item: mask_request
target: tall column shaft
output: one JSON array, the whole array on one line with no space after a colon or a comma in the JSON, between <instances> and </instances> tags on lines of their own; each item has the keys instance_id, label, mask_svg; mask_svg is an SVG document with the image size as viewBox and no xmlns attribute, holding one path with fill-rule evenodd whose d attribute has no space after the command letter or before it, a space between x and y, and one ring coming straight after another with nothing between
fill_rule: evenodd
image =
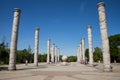
<instances>
[{"instance_id":1,"label":"tall column shaft","mask_svg":"<svg viewBox=\"0 0 120 80\"><path fill-rule=\"evenodd\" d=\"M99 16L100 26L101 35L102 41L102 45L103 57L104 67L104 71L111 71L112 69L111 70L110 58L109 45L108 35L107 26L106 19L105 8L105 4L102 2L101 2L97 4Z\"/></svg>"},{"instance_id":2,"label":"tall column shaft","mask_svg":"<svg viewBox=\"0 0 120 80\"><path fill-rule=\"evenodd\" d=\"M77 62L80 62L80 47L78 45L77 50Z\"/></svg>"},{"instance_id":3,"label":"tall column shaft","mask_svg":"<svg viewBox=\"0 0 120 80\"><path fill-rule=\"evenodd\" d=\"M56 45L55 50L55 63L57 63L57 59L58 49Z\"/></svg>"},{"instance_id":4,"label":"tall column shaft","mask_svg":"<svg viewBox=\"0 0 120 80\"><path fill-rule=\"evenodd\" d=\"M89 52L89 64L92 65L93 65L93 52L92 39L92 29L91 31L92 28L89 24L88 29L88 40Z\"/></svg>"},{"instance_id":5,"label":"tall column shaft","mask_svg":"<svg viewBox=\"0 0 120 80\"><path fill-rule=\"evenodd\" d=\"M50 61L50 39L48 39L47 44L47 63L51 62Z\"/></svg>"},{"instance_id":6,"label":"tall column shaft","mask_svg":"<svg viewBox=\"0 0 120 80\"><path fill-rule=\"evenodd\" d=\"M52 47L51 59L52 62L54 62L54 58L55 50L55 44L53 44Z\"/></svg>"},{"instance_id":7,"label":"tall column shaft","mask_svg":"<svg viewBox=\"0 0 120 80\"><path fill-rule=\"evenodd\" d=\"M79 49L79 50L80 62L82 61L82 53L81 44L80 42Z\"/></svg>"},{"instance_id":8,"label":"tall column shaft","mask_svg":"<svg viewBox=\"0 0 120 80\"><path fill-rule=\"evenodd\" d=\"M82 49L83 61L85 61L85 42L83 37L82 39Z\"/></svg>"},{"instance_id":9,"label":"tall column shaft","mask_svg":"<svg viewBox=\"0 0 120 80\"><path fill-rule=\"evenodd\" d=\"M58 48L58 56L57 54L58 58L57 56L58 61L57 59L58 63L60 59L60 48Z\"/></svg>"},{"instance_id":10,"label":"tall column shaft","mask_svg":"<svg viewBox=\"0 0 120 80\"><path fill-rule=\"evenodd\" d=\"M39 48L39 28L36 28L35 33L35 39L34 52L34 65L37 66L38 66L38 54L39 50L38 52Z\"/></svg>"},{"instance_id":11,"label":"tall column shaft","mask_svg":"<svg viewBox=\"0 0 120 80\"><path fill-rule=\"evenodd\" d=\"M9 68L7 69L12 70L16 70L16 55L17 47L18 37L19 23L21 10L16 8L14 10L14 15L13 24L12 31L11 42L10 51L9 64Z\"/></svg>"}]
</instances>

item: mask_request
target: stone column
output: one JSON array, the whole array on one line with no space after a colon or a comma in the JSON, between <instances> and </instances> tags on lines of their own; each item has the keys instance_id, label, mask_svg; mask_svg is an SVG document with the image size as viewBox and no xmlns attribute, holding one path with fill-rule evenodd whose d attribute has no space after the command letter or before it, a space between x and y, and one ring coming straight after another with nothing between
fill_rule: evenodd
<instances>
[{"instance_id":1,"label":"stone column","mask_svg":"<svg viewBox=\"0 0 120 80\"><path fill-rule=\"evenodd\" d=\"M80 62L81 64L82 58L82 53L81 44L80 42L79 49L79 50Z\"/></svg>"},{"instance_id":2,"label":"stone column","mask_svg":"<svg viewBox=\"0 0 120 80\"><path fill-rule=\"evenodd\" d=\"M83 60L82 58L84 64L85 62L85 45L84 38L82 38L82 50Z\"/></svg>"},{"instance_id":3,"label":"stone column","mask_svg":"<svg viewBox=\"0 0 120 80\"><path fill-rule=\"evenodd\" d=\"M57 59L58 49L56 45L55 50L55 63L57 63Z\"/></svg>"},{"instance_id":4,"label":"stone column","mask_svg":"<svg viewBox=\"0 0 120 80\"><path fill-rule=\"evenodd\" d=\"M35 33L35 39L34 52L34 65L37 66L38 66L38 58L39 46L39 28L36 28Z\"/></svg>"},{"instance_id":5,"label":"stone column","mask_svg":"<svg viewBox=\"0 0 120 80\"><path fill-rule=\"evenodd\" d=\"M48 39L47 44L47 63L50 63L50 39Z\"/></svg>"},{"instance_id":6,"label":"stone column","mask_svg":"<svg viewBox=\"0 0 120 80\"><path fill-rule=\"evenodd\" d=\"M14 11L14 17L13 22L12 33L11 40L10 53L9 61L9 65L8 69L11 70L16 70L16 57L17 45L18 37L19 23L21 10L17 8L15 8Z\"/></svg>"},{"instance_id":7,"label":"stone column","mask_svg":"<svg viewBox=\"0 0 120 80\"><path fill-rule=\"evenodd\" d=\"M77 50L77 62L80 62L80 47L78 45Z\"/></svg>"},{"instance_id":8,"label":"stone column","mask_svg":"<svg viewBox=\"0 0 120 80\"><path fill-rule=\"evenodd\" d=\"M89 52L89 63L92 67L93 65L93 52L92 39L92 29L91 31L92 28L89 24L88 26L88 40Z\"/></svg>"},{"instance_id":9,"label":"stone column","mask_svg":"<svg viewBox=\"0 0 120 80\"><path fill-rule=\"evenodd\" d=\"M97 4L99 16L100 26L101 33L102 43L103 59L104 65L104 70L102 71L109 71L107 72L112 71L110 62L110 58L109 45L108 35L107 26L106 19L105 8L105 4L102 2L101 2Z\"/></svg>"},{"instance_id":10,"label":"stone column","mask_svg":"<svg viewBox=\"0 0 120 80\"><path fill-rule=\"evenodd\" d=\"M60 55L60 48L58 48L58 53L57 58L58 60L57 61L59 62L60 57L59 59Z\"/></svg>"},{"instance_id":11,"label":"stone column","mask_svg":"<svg viewBox=\"0 0 120 80\"><path fill-rule=\"evenodd\" d=\"M49 59L51 63L52 61L52 55L53 51L51 46L50 51L50 56L49 54L50 58L51 59Z\"/></svg>"},{"instance_id":12,"label":"stone column","mask_svg":"<svg viewBox=\"0 0 120 80\"><path fill-rule=\"evenodd\" d=\"M55 44L53 44L52 47L51 59L52 63L54 63L54 59L55 49Z\"/></svg>"}]
</instances>

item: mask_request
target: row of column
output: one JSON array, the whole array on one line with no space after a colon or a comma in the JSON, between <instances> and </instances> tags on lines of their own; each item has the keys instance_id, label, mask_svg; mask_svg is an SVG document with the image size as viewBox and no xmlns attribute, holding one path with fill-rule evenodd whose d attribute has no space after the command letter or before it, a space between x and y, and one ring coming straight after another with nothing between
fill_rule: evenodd
<instances>
[{"instance_id":1,"label":"row of column","mask_svg":"<svg viewBox=\"0 0 120 80\"><path fill-rule=\"evenodd\" d=\"M112 69L111 70L110 59L109 44L108 38L107 27L106 19L105 8L105 4L102 2L101 2L97 4L98 8L99 18L100 23L100 27L102 42L103 59L104 64L103 68L104 66L104 71L111 71ZM11 42L10 51L9 66L9 70L15 70L16 68L16 57L17 45L18 35L19 23L21 10L17 8L16 9L15 7L14 12L13 26L12 31ZM38 41L39 37L39 29L37 28L35 32L35 46L34 63L37 67L38 65L38 51L39 39ZM91 27L88 27L88 36L89 52L89 59L90 57L89 61L90 59L89 63L92 64L93 64L93 60L92 45L92 40ZM84 45L84 39L82 39L80 46L78 49L78 53L82 52L81 53L80 59L82 58L84 62L85 60ZM47 51L47 63L51 62L50 61L50 44L50 40L48 40ZM60 59L55 57L55 61L57 61L58 60L59 62L59 60ZM52 57L51 61L52 60L54 61L53 55L52 53ZM57 49L56 52L57 54L59 51L59 49ZM55 52L53 49L53 54ZM80 61L79 59L78 61Z\"/></svg>"},{"instance_id":2,"label":"row of column","mask_svg":"<svg viewBox=\"0 0 120 80\"><path fill-rule=\"evenodd\" d=\"M48 65L50 62L55 63L59 62L60 56L60 48L59 48L56 46L55 45L53 42L51 49L50 46L50 39L48 39L47 44L47 61Z\"/></svg>"},{"instance_id":3,"label":"row of column","mask_svg":"<svg viewBox=\"0 0 120 80\"><path fill-rule=\"evenodd\" d=\"M80 43L77 48L77 62L84 63L85 61L85 52L84 54L85 46L85 41L84 40L86 39L82 38Z\"/></svg>"},{"instance_id":4,"label":"row of column","mask_svg":"<svg viewBox=\"0 0 120 80\"><path fill-rule=\"evenodd\" d=\"M106 19L105 8L105 4L102 2L101 2L97 4L99 17L100 25L100 30L101 34L102 44L103 58L103 71L112 71L110 62L110 58L109 45L108 35L107 26ZM89 54L89 64L92 65L93 65L93 53L92 38L92 29L91 31L92 28L89 24L87 31L88 29L88 40ZM80 44L77 49L77 61L80 62L83 60L84 62L85 60L84 45L84 40L83 38Z\"/></svg>"},{"instance_id":5,"label":"row of column","mask_svg":"<svg viewBox=\"0 0 120 80\"><path fill-rule=\"evenodd\" d=\"M17 8L15 8L14 11L14 17L13 22L12 33L11 40L10 53L9 61L9 65L8 69L11 70L16 70L16 56L17 48L18 34L19 26L20 16L21 10ZM34 52L34 65L37 66L38 66L38 60L39 46L39 28L36 28L35 31L35 39Z\"/></svg>"}]
</instances>

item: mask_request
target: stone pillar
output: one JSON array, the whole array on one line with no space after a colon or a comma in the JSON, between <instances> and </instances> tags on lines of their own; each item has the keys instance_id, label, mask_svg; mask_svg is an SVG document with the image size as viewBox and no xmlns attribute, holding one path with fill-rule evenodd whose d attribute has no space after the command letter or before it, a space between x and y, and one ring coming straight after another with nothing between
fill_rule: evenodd
<instances>
[{"instance_id":1,"label":"stone pillar","mask_svg":"<svg viewBox=\"0 0 120 80\"><path fill-rule=\"evenodd\" d=\"M58 49L56 45L55 50L55 63L57 63L57 59Z\"/></svg>"},{"instance_id":2,"label":"stone pillar","mask_svg":"<svg viewBox=\"0 0 120 80\"><path fill-rule=\"evenodd\" d=\"M77 61L79 64L80 60L80 47L78 45L77 50Z\"/></svg>"},{"instance_id":3,"label":"stone pillar","mask_svg":"<svg viewBox=\"0 0 120 80\"><path fill-rule=\"evenodd\" d=\"M60 55L60 48L58 48L58 52L57 59L59 60L57 60L59 63L60 57L59 59Z\"/></svg>"},{"instance_id":4,"label":"stone pillar","mask_svg":"<svg viewBox=\"0 0 120 80\"><path fill-rule=\"evenodd\" d=\"M47 44L47 63L50 63L50 39L48 39Z\"/></svg>"},{"instance_id":5,"label":"stone pillar","mask_svg":"<svg viewBox=\"0 0 120 80\"><path fill-rule=\"evenodd\" d=\"M79 52L80 60L80 64L82 61L82 51L81 47L82 49L81 44L80 42L79 48Z\"/></svg>"},{"instance_id":6,"label":"stone pillar","mask_svg":"<svg viewBox=\"0 0 120 80\"><path fill-rule=\"evenodd\" d=\"M108 35L107 26L106 19L105 8L105 4L102 2L101 2L97 4L99 16L100 26L101 33L102 43L103 59L104 64L103 68L104 66L104 70L102 71L109 71L107 72L112 71L110 62L110 58L109 45Z\"/></svg>"},{"instance_id":7,"label":"stone pillar","mask_svg":"<svg viewBox=\"0 0 120 80\"><path fill-rule=\"evenodd\" d=\"M11 70L16 70L16 57L17 45L18 37L19 23L21 10L17 8L15 8L14 11L14 17L13 22L12 33L11 40L10 53L9 61L9 65L8 69Z\"/></svg>"},{"instance_id":8,"label":"stone pillar","mask_svg":"<svg viewBox=\"0 0 120 80\"><path fill-rule=\"evenodd\" d=\"M34 52L34 65L37 66L38 66L38 58L39 46L39 28L36 28L35 33L35 39Z\"/></svg>"},{"instance_id":9,"label":"stone pillar","mask_svg":"<svg viewBox=\"0 0 120 80\"><path fill-rule=\"evenodd\" d=\"M51 46L50 51L50 56L49 54L50 58L51 59L49 59L51 63L52 61L52 55L53 51Z\"/></svg>"},{"instance_id":10,"label":"stone pillar","mask_svg":"<svg viewBox=\"0 0 120 80\"><path fill-rule=\"evenodd\" d=\"M54 63L54 59L55 49L55 44L53 44L52 47L51 59L52 63Z\"/></svg>"},{"instance_id":11,"label":"stone pillar","mask_svg":"<svg viewBox=\"0 0 120 80\"><path fill-rule=\"evenodd\" d=\"M85 45L84 38L82 38L82 50L83 60L82 58L84 64L85 62Z\"/></svg>"},{"instance_id":12,"label":"stone pillar","mask_svg":"<svg viewBox=\"0 0 120 80\"><path fill-rule=\"evenodd\" d=\"M89 63L92 67L93 65L93 52L92 39L92 29L91 31L92 28L89 24L88 26L88 40L89 52Z\"/></svg>"}]
</instances>

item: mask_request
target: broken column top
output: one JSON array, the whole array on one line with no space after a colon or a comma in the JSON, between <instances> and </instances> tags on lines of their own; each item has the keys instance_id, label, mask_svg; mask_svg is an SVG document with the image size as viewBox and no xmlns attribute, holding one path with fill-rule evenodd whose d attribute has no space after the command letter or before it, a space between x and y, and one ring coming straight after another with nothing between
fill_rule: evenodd
<instances>
[{"instance_id":1,"label":"broken column top","mask_svg":"<svg viewBox=\"0 0 120 80\"><path fill-rule=\"evenodd\" d=\"M14 12L20 12L22 11L18 8L14 8Z\"/></svg>"},{"instance_id":2,"label":"broken column top","mask_svg":"<svg viewBox=\"0 0 120 80\"><path fill-rule=\"evenodd\" d=\"M36 30L39 30L39 28L36 28Z\"/></svg>"},{"instance_id":3,"label":"broken column top","mask_svg":"<svg viewBox=\"0 0 120 80\"><path fill-rule=\"evenodd\" d=\"M88 28L92 28L92 26L90 25L88 25Z\"/></svg>"},{"instance_id":4,"label":"broken column top","mask_svg":"<svg viewBox=\"0 0 120 80\"><path fill-rule=\"evenodd\" d=\"M105 6L105 3L104 2L100 2L96 5L99 7L101 6Z\"/></svg>"}]
</instances>

